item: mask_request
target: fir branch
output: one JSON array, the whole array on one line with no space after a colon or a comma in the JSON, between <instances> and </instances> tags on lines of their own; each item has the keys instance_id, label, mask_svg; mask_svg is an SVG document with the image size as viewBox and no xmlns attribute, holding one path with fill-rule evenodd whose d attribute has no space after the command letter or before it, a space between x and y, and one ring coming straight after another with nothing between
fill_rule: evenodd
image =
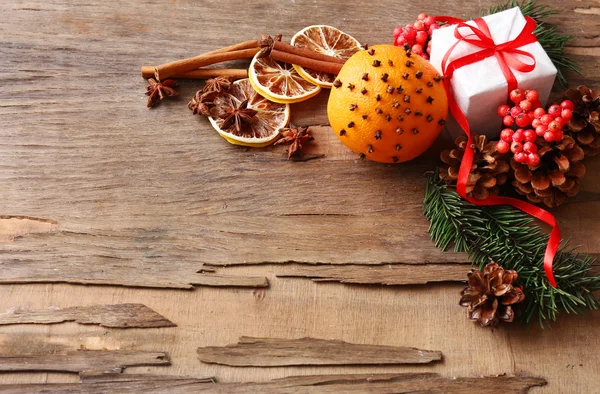
<instances>
[{"instance_id":1,"label":"fir branch","mask_svg":"<svg viewBox=\"0 0 600 394\"><path fill-rule=\"evenodd\" d=\"M528 323L537 318L542 327L550 321L555 321L559 312L580 313L587 309L599 309L600 301L593 293L600 289L600 275L589 274L594 260L586 255L577 253L567 247L568 242L564 243L557 254L554 263L554 272L558 287L554 288L548 283L543 266L543 260L548 237L529 215L509 206L478 207L464 200L435 175L431 175L428 179L424 204L424 213L430 221L429 233L436 246L446 250L453 245L455 251L468 253L472 262L481 268L492 260L507 269L515 269L519 274L519 284L523 285L526 296L520 317L523 322Z\"/></svg>"},{"instance_id":2,"label":"fir branch","mask_svg":"<svg viewBox=\"0 0 600 394\"><path fill-rule=\"evenodd\" d=\"M544 22L544 19L552 15L558 14L558 11L547 5L538 4L533 0L524 0L519 3L515 0L509 0L505 3L488 8L490 9L480 11L481 16L488 15L506 10L518 6L523 14L532 18L537 22L537 26L534 32L540 43L557 69L557 80L563 87L567 87L567 81L564 74L567 69L582 75L576 61L572 58L564 54L565 44L573 36L569 35L562 35L554 26Z\"/></svg>"}]
</instances>

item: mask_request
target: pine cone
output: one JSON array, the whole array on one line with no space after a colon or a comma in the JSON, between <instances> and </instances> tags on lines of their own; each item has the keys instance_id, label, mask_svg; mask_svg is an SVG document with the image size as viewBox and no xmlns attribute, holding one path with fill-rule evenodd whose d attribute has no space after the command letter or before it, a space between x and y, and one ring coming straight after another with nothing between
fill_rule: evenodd
<instances>
[{"instance_id":1,"label":"pine cone","mask_svg":"<svg viewBox=\"0 0 600 394\"><path fill-rule=\"evenodd\" d=\"M468 308L468 315L469 319L478 321L482 327L489 326L495 327L500 321L509 322L513 321L515 313L512 305L522 302L525 297L521 287L514 284L518 278L517 272L513 270L505 270L497 264L492 262L486 265L482 271L476 270L471 270L468 275L468 287L462 290L459 305Z\"/></svg>"},{"instance_id":2,"label":"pine cone","mask_svg":"<svg viewBox=\"0 0 600 394\"><path fill-rule=\"evenodd\" d=\"M596 155L600 153L600 90L592 90L582 85L575 89L570 89L565 92L565 98L571 100L574 104L573 115L566 128L577 141L579 145L583 148L585 155L592 156Z\"/></svg>"},{"instance_id":3,"label":"pine cone","mask_svg":"<svg viewBox=\"0 0 600 394\"><path fill-rule=\"evenodd\" d=\"M488 142L486 136L473 134L474 151L475 150L473 163L466 190L468 195L480 200L484 200L490 195L498 195L500 190L499 186L505 184L507 180L507 174L510 168L507 162L501 158L504 156L497 151L497 142ZM460 136L455 141L457 148L450 150L443 151L440 156L442 161L450 167L441 166L440 170L440 178L444 179L450 183L457 180L460 166L467 142L466 136Z\"/></svg>"},{"instance_id":4,"label":"pine cone","mask_svg":"<svg viewBox=\"0 0 600 394\"><path fill-rule=\"evenodd\" d=\"M518 193L525 195L530 202L538 204L542 203L551 208L561 205L568 196L575 196L580 190L579 181L585 174L585 166L580 162L584 156L582 148L578 146L573 138L566 135L559 143L538 142L539 149L538 153L541 159L540 164L535 167L529 167L525 164L518 163L513 159L510 164L514 170L514 179L512 183Z\"/></svg>"}]
</instances>

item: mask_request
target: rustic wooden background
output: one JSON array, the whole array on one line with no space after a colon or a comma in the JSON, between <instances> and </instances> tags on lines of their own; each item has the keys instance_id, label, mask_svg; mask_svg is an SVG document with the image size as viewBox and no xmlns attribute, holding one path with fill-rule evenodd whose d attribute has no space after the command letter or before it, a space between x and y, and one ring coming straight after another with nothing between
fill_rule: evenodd
<instances>
[{"instance_id":1,"label":"rustic wooden background","mask_svg":"<svg viewBox=\"0 0 600 394\"><path fill-rule=\"evenodd\" d=\"M493 331L477 328L457 304L460 284L432 284L425 286L348 285L274 276L306 268L303 264L365 264L336 271L365 279L371 270L400 269L425 281L457 276L455 263L466 263L465 255L439 252L429 240L421 206L424 190L423 173L436 165L435 150L412 163L394 166L362 161L343 147L326 125L327 90L310 101L292 106L292 121L312 126L316 141L307 152L326 156L305 162L287 162L284 147L255 150L232 146L219 137L204 118L192 117L185 105L200 85L195 80L180 83L180 97L149 111L145 106L145 85L138 67L186 57L266 34L282 33L286 40L307 24L331 24L370 44L390 42L393 27L414 20L420 11L469 18L492 1L367 2L289 0L115 1L7 0L0 4L0 311L17 307L37 309L95 304L142 303L176 323L178 327L126 330L69 324L0 326L1 353L85 348L166 351L172 358L172 366L128 368L130 372L216 377L221 382L262 381L290 375L322 373L433 371L447 377L516 374L545 377L550 384L531 393L590 393L598 390L600 313L562 317L552 330L514 326ZM196 347L228 345L242 336L293 338L308 336L366 344L409 346L443 351L445 362L426 366L240 368L203 364L196 357ZM582 64L584 76L570 75L572 83L600 87L600 1L566 1L547 1L563 13L551 19L574 37L567 50ZM564 236L573 238L583 251L600 257L600 161L589 161L581 195L556 211ZM77 376L65 374L0 374L0 383L77 381ZM214 287L233 284L247 287Z\"/></svg>"}]
</instances>

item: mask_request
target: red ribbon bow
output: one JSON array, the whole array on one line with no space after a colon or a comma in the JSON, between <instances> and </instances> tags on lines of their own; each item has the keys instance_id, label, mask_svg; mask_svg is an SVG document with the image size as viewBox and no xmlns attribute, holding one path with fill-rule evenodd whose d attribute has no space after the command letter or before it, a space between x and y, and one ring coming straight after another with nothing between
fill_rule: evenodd
<instances>
[{"instance_id":1,"label":"red ribbon bow","mask_svg":"<svg viewBox=\"0 0 600 394\"><path fill-rule=\"evenodd\" d=\"M500 67L507 81L509 92L517 88L518 84L512 69L522 72L531 72L536 66L534 55L517 48L538 41L533 32L537 23L532 19L526 16L526 24L522 31L514 40L501 44L495 45L486 22L481 18L474 20L476 27L467 24L462 20L450 17L437 17L437 21L443 21L457 25L454 34L458 41L448 50L443 59L442 66L444 77L444 82L448 95L449 107L453 116L466 133L468 140L459 171L457 183L457 192L461 197L478 206L505 205L510 205L544 222L552 227L544 258L544 268L547 277L552 286L557 287L552 268L553 261L560 244L561 236L554 216L543 209L529 203L517 199L506 197L490 196L484 200L477 200L466 195L466 187L474 156L473 142L468 121L455 100L450 82L455 70L493 56L497 59ZM482 50L454 60L448 63L448 60L455 47L462 42L466 42L483 49ZM518 59L515 55L521 55L532 60L533 64L528 64ZM468 35L461 34L460 29L471 29Z\"/></svg>"}]
</instances>

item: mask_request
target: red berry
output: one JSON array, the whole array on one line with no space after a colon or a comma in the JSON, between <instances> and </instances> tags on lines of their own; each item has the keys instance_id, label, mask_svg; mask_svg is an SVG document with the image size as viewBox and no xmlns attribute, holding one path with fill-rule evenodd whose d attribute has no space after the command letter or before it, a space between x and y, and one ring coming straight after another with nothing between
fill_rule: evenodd
<instances>
[{"instance_id":1,"label":"red berry","mask_svg":"<svg viewBox=\"0 0 600 394\"><path fill-rule=\"evenodd\" d=\"M429 60L429 55L426 53L421 54L419 55L426 60Z\"/></svg>"},{"instance_id":2,"label":"red berry","mask_svg":"<svg viewBox=\"0 0 600 394\"><path fill-rule=\"evenodd\" d=\"M523 148L523 145L519 142L514 141L511 145L511 151L516 154L517 153L522 152Z\"/></svg>"},{"instance_id":3,"label":"red berry","mask_svg":"<svg viewBox=\"0 0 600 394\"><path fill-rule=\"evenodd\" d=\"M547 126L543 125L539 125L541 126L537 126L535 130L537 136L542 137L543 137L547 130L548 130Z\"/></svg>"},{"instance_id":4,"label":"red berry","mask_svg":"<svg viewBox=\"0 0 600 394\"><path fill-rule=\"evenodd\" d=\"M413 45L411 49L413 53L417 54L418 55L422 55L423 53L423 49L422 45L416 44L414 45Z\"/></svg>"},{"instance_id":5,"label":"red berry","mask_svg":"<svg viewBox=\"0 0 600 394\"><path fill-rule=\"evenodd\" d=\"M528 115L528 116L530 120L531 123L532 121L536 119L535 118L533 111L529 111L525 113Z\"/></svg>"},{"instance_id":6,"label":"red berry","mask_svg":"<svg viewBox=\"0 0 600 394\"><path fill-rule=\"evenodd\" d=\"M421 21L427 18L429 16L425 13L421 13L417 16L417 20Z\"/></svg>"},{"instance_id":7,"label":"red berry","mask_svg":"<svg viewBox=\"0 0 600 394\"><path fill-rule=\"evenodd\" d=\"M524 99L524 95L525 96L522 91L518 89L514 89L514 90L510 92L510 99L513 103L517 104Z\"/></svg>"},{"instance_id":8,"label":"red berry","mask_svg":"<svg viewBox=\"0 0 600 394\"><path fill-rule=\"evenodd\" d=\"M536 119L538 118L532 120L532 125L535 129L536 128L541 125L543 124L541 123L540 119Z\"/></svg>"},{"instance_id":9,"label":"red berry","mask_svg":"<svg viewBox=\"0 0 600 394\"><path fill-rule=\"evenodd\" d=\"M561 113L561 117L563 118L565 122L568 122L572 117L572 110L564 108Z\"/></svg>"},{"instance_id":10,"label":"red berry","mask_svg":"<svg viewBox=\"0 0 600 394\"><path fill-rule=\"evenodd\" d=\"M519 129L515 131L512 136L512 141L517 142L522 142L524 139L524 133L523 135L524 130L523 129Z\"/></svg>"},{"instance_id":11,"label":"red berry","mask_svg":"<svg viewBox=\"0 0 600 394\"><path fill-rule=\"evenodd\" d=\"M535 90L528 90L525 94L526 99L532 102L532 103L538 101L539 99L539 93Z\"/></svg>"},{"instance_id":12,"label":"red berry","mask_svg":"<svg viewBox=\"0 0 600 394\"><path fill-rule=\"evenodd\" d=\"M570 100L565 100L559 105L564 109L574 110L574 103Z\"/></svg>"},{"instance_id":13,"label":"red berry","mask_svg":"<svg viewBox=\"0 0 600 394\"><path fill-rule=\"evenodd\" d=\"M564 134L562 130L559 130L554 133L555 142L556 140L557 142L562 140L564 136Z\"/></svg>"},{"instance_id":14,"label":"red berry","mask_svg":"<svg viewBox=\"0 0 600 394\"><path fill-rule=\"evenodd\" d=\"M509 114L510 108L508 105L502 105L500 106L499 106L497 111L498 115L498 116L503 117Z\"/></svg>"},{"instance_id":15,"label":"red berry","mask_svg":"<svg viewBox=\"0 0 600 394\"><path fill-rule=\"evenodd\" d=\"M518 106L513 106L510 110L510 115L514 117L515 118L521 113L524 111Z\"/></svg>"},{"instance_id":16,"label":"red berry","mask_svg":"<svg viewBox=\"0 0 600 394\"><path fill-rule=\"evenodd\" d=\"M399 35L403 33L403 31L404 31L402 27L396 27L393 32L394 37L398 37Z\"/></svg>"},{"instance_id":17,"label":"red berry","mask_svg":"<svg viewBox=\"0 0 600 394\"><path fill-rule=\"evenodd\" d=\"M549 130L545 132L543 137L546 142L552 142L555 138L555 134L551 131Z\"/></svg>"},{"instance_id":18,"label":"red berry","mask_svg":"<svg viewBox=\"0 0 600 394\"><path fill-rule=\"evenodd\" d=\"M534 110L534 114L535 118L539 119L540 118L547 113L546 112L544 109L544 108L539 107Z\"/></svg>"},{"instance_id":19,"label":"red berry","mask_svg":"<svg viewBox=\"0 0 600 394\"><path fill-rule=\"evenodd\" d=\"M539 165L541 160L540 156L536 153L529 153L531 154L527 155L527 162L528 166L533 167L535 167Z\"/></svg>"},{"instance_id":20,"label":"red berry","mask_svg":"<svg viewBox=\"0 0 600 394\"><path fill-rule=\"evenodd\" d=\"M424 31L418 31L416 35L416 38L415 42L423 46L426 44L427 40L429 37L428 33Z\"/></svg>"},{"instance_id":21,"label":"red berry","mask_svg":"<svg viewBox=\"0 0 600 394\"><path fill-rule=\"evenodd\" d=\"M514 156L515 161L519 162L520 163L525 163L527 160L528 155L524 152L517 152L519 153L515 153Z\"/></svg>"},{"instance_id":22,"label":"red berry","mask_svg":"<svg viewBox=\"0 0 600 394\"><path fill-rule=\"evenodd\" d=\"M436 18L433 16L427 16L423 21L428 28L429 28L429 26L436 24Z\"/></svg>"},{"instance_id":23,"label":"red berry","mask_svg":"<svg viewBox=\"0 0 600 394\"><path fill-rule=\"evenodd\" d=\"M513 132L513 130L509 128L506 128L502 130L500 134L500 139L508 143L513 141L514 130Z\"/></svg>"},{"instance_id":24,"label":"red berry","mask_svg":"<svg viewBox=\"0 0 600 394\"><path fill-rule=\"evenodd\" d=\"M530 101L526 99L524 100L522 100L519 104L519 106L522 110L526 112L531 111L533 106L531 101Z\"/></svg>"},{"instance_id":25,"label":"red berry","mask_svg":"<svg viewBox=\"0 0 600 394\"><path fill-rule=\"evenodd\" d=\"M531 120L529 117L526 113L520 113L515 119L516 124L520 127L526 127L531 124Z\"/></svg>"},{"instance_id":26,"label":"red berry","mask_svg":"<svg viewBox=\"0 0 600 394\"><path fill-rule=\"evenodd\" d=\"M548 115L552 116L552 118L556 118L556 117L560 116L561 112L561 108L560 106L555 104L556 105L551 105L548 109Z\"/></svg>"},{"instance_id":27,"label":"red berry","mask_svg":"<svg viewBox=\"0 0 600 394\"><path fill-rule=\"evenodd\" d=\"M426 29L425 25L421 20L417 21L413 24L417 31L425 31Z\"/></svg>"},{"instance_id":28,"label":"red berry","mask_svg":"<svg viewBox=\"0 0 600 394\"><path fill-rule=\"evenodd\" d=\"M434 31L440 28L441 26L436 23L435 23L431 25L430 26L428 30L429 35L432 36Z\"/></svg>"},{"instance_id":29,"label":"red berry","mask_svg":"<svg viewBox=\"0 0 600 394\"><path fill-rule=\"evenodd\" d=\"M523 135L526 142L530 142L532 143L536 141L537 135L535 131L530 129L524 131Z\"/></svg>"},{"instance_id":30,"label":"red berry","mask_svg":"<svg viewBox=\"0 0 600 394\"><path fill-rule=\"evenodd\" d=\"M412 45L414 44L414 39L415 41L416 37L417 32L413 25L410 25L405 28L404 34L408 42Z\"/></svg>"},{"instance_id":31,"label":"red berry","mask_svg":"<svg viewBox=\"0 0 600 394\"><path fill-rule=\"evenodd\" d=\"M501 154L506 154L510 150L510 146L508 142L504 140L501 140L497 142L497 151Z\"/></svg>"},{"instance_id":32,"label":"red berry","mask_svg":"<svg viewBox=\"0 0 600 394\"><path fill-rule=\"evenodd\" d=\"M535 143L529 142L525 142L525 143L523 146L523 150L527 153L537 153L538 149L537 145Z\"/></svg>"},{"instance_id":33,"label":"red berry","mask_svg":"<svg viewBox=\"0 0 600 394\"><path fill-rule=\"evenodd\" d=\"M503 118L503 124L508 127L511 127L514 123L514 118L512 116L508 115Z\"/></svg>"},{"instance_id":34,"label":"red berry","mask_svg":"<svg viewBox=\"0 0 600 394\"><path fill-rule=\"evenodd\" d=\"M561 128L567 124L569 122L566 122L563 118L559 116L554 119L554 121L559 123L561 127Z\"/></svg>"},{"instance_id":35,"label":"red berry","mask_svg":"<svg viewBox=\"0 0 600 394\"><path fill-rule=\"evenodd\" d=\"M554 119L551 115L547 114L545 115L543 115L540 119L543 125L544 125L548 126Z\"/></svg>"},{"instance_id":36,"label":"red berry","mask_svg":"<svg viewBox=\"0 0 600 394\"><path fill-rule=\"evenodd\" d=\"M562 128L562 124L559 122L555 120L553 120L548 126L548 130L553 132L553 133Z\"/></svg>"},{"instance_id":37,"label":"red berry","mask_svg":"<svg viewBox=\"0 0 600 394\"><path fill-rule=\"evenodd\" d=\"M401 34L401 35L396 38L395 43L396 46L400 46L401 47L408 43L404 35Z\"/></svg>"}]
</instances>

